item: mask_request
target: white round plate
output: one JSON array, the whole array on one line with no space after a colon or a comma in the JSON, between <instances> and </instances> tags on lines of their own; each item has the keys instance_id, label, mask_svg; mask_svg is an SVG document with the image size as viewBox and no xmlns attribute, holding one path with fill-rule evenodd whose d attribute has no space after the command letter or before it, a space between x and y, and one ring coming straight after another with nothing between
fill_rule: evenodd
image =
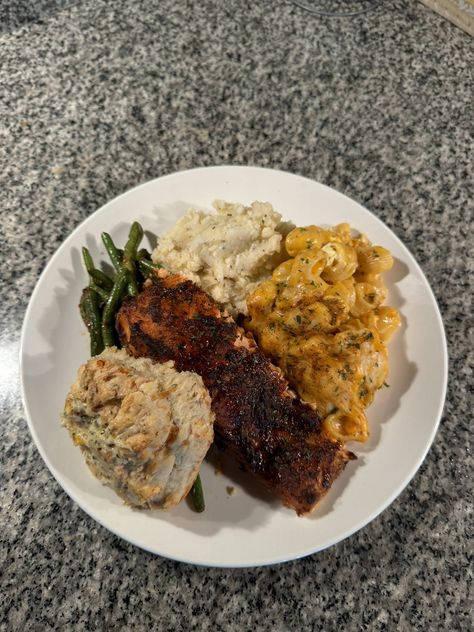
<instances>
[{"instance_id":1,"label":"white round plate","mask_svg":"<svg viewBox=\"0 0 474 632\"><path fill-rule=\"evenodd\" d=\"M397 497L416 472L431 445L441 415L447 380L447 355L443 324L432 292L416 261L396 236L376 217L351 199L321 184L292 174L262 168L223 166L190 170L162 177L140 186L111 201L83 222L63 243L44 270L30 300L23 327L20 357L23 398L30 430L43 459L60 485L83 510L113 533L146 550L176 560L208 566L241 567L270 564L298 558L333 545L369 523ZM373 243L386 247L394 254L395 266L386 277L390 290L388 303L401 310L403 325L390 344L390 388L381 389L368 413L371 435L367 444L350 446L360 458L349 464L311 517L297 517L231 464L225 464L223 473L217 473L213 462L203 463L202 476L206 502L205 513L197 515L186 502L169 512L132 510L91 475L80 453L59 421L68 387L74 381L79 366L89 358L89 341L77 307L81 290L87 283L79 250L87 244L96 262L107 259L100 240L101 231L109 231L118 244L124 243L131 221L139 220L147 233L145 242L167 231L189 207L211 210L211 202L217 198L248 204L255 200L268 201L287 219L298 225L350 223L354 228L367 234Z\"/></svg>"}]
</instances>

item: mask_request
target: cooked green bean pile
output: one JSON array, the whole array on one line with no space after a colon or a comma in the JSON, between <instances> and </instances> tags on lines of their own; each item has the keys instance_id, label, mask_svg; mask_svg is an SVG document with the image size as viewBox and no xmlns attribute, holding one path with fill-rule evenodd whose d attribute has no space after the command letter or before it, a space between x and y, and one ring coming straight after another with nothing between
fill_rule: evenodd
<instances>
[{"instance_id":1,"label":"cooked green bean pile","mask_svg":"<svg viewBox=\"0 0 474 632\"><path fill-rule=\"evenodd\" d=\"M81 248L85 267L89 277L89 285L83 289L79 305L81 316L89 332L90 338L90 350L92 356L100 354L105 347L114 346L120 347L115 327L115 321L116 315L125 296L136 296L145 280L154 276L154 271L162 266L152 262L150 253L144 248L137 250L143 237L143 230L139 222L134 222L130 229L127 241L123 250L117 248L110 235L106 232L102 233L101 237L114 269L114 274L111 278L101 270L96 268L90 252L86 247ZM200 476L198 475L190 492L195 511L202 512L205 507L203 491Z\"/></svg>"},{"instance_id":2,"label":"cooked green bean pile","mask_svg":"<svg viewBox=\"0 0 474 632\"><path fill-rule=\"evenodd\" d=\"M138 222L134 222L131 227L127 242L123 250L117 248L109 233L102 233L102 240L112 263L115 273L113 277L109 277L101 270L95 266L89 251L86 247L82 248L83 259L89 278L89 286L82 291L80 303L80 309L83 320L90 334L91 355L96 355L101 353L106 346L120 346L115 329L115 317L125 295L136 296L144 280L150 277L159 266L151 261L150 253L145 249L138 250L144 231Z\"/></svg>"}]
</instances>

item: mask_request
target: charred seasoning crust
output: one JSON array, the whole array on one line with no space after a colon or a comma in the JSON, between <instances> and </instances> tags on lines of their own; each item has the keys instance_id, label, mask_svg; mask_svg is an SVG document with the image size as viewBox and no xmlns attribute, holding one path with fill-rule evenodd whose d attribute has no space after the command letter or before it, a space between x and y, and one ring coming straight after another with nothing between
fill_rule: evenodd
<instances>
[{"instance_id":1,"label":"charred seasoning crust","mask_svg":"<svg viewBox=\"0 0 474 632\"><path fill-rule=\"evenodd\" d=\"M223 316L211 298L190 281L183 280L179 275L157 280L137 297L126 301L118 314L117 326L122 342L133 355L149 357L160 362L174 359L177 370L195 371L201 376L212 397L212 409L216 416L215 431L217 441L286 504L301 514L309 512L324 495L350 459L355 458L342 444L331 440L323 434L320 417L315 410L292 395L283 376L263 355L258 349L241 343L243 333L233 320Z\"/></svg>"}]
</instances>

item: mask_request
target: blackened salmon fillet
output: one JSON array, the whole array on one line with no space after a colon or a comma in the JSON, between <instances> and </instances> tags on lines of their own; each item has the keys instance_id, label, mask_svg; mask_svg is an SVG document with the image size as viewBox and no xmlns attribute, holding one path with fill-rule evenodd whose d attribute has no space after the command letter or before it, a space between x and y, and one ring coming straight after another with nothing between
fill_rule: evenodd
<instances>
[{"instance_id":1,"label":"blackened salmon fillet","mask_svg":"<svg viewBox=\"0 0 474 632\"><path fill-rule=\"evenodd\" d=\"M339 442L333 441L322 432L321 418L314 408L298 399L290 389L280 370L270 362L231 317L221 312L213 300L195 284L179 275L171 274L155 280L136 297L126 300L119 311L116 324L122 343L134 357L149 357L158 362L173 360L178 371L193 371L200 375L211 396L215 422L214 428L217 445L223 448L288 506L300 514L310 513L329 489L348 461L355 457Z\"/></svg>"}]
</instances>

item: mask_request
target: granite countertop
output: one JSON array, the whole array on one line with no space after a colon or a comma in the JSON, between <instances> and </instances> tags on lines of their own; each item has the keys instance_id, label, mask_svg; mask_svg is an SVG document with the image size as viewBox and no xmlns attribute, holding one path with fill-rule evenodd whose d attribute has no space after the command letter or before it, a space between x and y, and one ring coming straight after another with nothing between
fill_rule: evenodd
<instances>
[{"instance_id":1,"label":"granite countertop","mask_svg":"<svg viewBox=\"0 0 474 632\"><path fill-rule=\"evenodd\" d=\"M472 607L472 392L472 289L474 134L474 40L421 4L410 0L381 1L375 12L351 19L323 19L312 16L285 0L141 0L27 1L17 0L0 5L0 272L2 287L0 318L1 501L0 506L0 630L273 630L473 630ZM372 210L405 242L422 266L438 300L446 327L450 358L450 381L441 427L421 469L399 498L371 524L338 545L302 560L264 568L231 570L198 568L153 556L117 538L82 512L54 481L30 438L21 401L17 362L21 324L29 298L43 266L72 229L102 204L138 183L181 169L212 164L257 164L303 174L344 192Z\"/></svg>"}]
</instances>

